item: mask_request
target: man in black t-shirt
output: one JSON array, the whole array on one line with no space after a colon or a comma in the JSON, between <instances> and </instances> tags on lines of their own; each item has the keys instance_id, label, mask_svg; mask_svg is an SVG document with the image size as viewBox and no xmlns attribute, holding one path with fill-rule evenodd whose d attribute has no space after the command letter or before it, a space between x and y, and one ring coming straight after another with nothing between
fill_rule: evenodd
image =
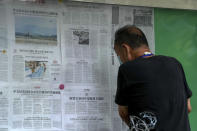
<instances>
[{"instance_id":1,"label":"man in black t-shirt","mask_svg":"<svg viewBox=\"0 0 197 131\"><path fill-rule=\"evenodd\" d=\"M116 104L118 104L119 114L124 122L129 126L132 131L190 131L190 127L189 123L188 114L191 110L190 99L192 93L187 84L183 68L179 61L174 58L165 56L156 56L151 53L148 44L147 40L143 32L138 28L134 26L128 25L121 28L116 32L115 37L115 43L114 48L117 55L119 59L121 64L119 68L118 77L118 84L117 91L115 99Z\"/></svg>"}]
</instances>

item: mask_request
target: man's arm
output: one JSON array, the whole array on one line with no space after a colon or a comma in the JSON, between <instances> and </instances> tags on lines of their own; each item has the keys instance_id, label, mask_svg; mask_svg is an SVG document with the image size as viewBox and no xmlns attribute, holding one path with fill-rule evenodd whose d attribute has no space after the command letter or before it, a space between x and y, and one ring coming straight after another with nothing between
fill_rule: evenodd
<instances>
[{"instance_id":1,"label":"man's arm","mask_svg":"<svg viewBox=\"0 0 197 131\"><path fill-rule=\"evenodd\" d=\"M185 88L185 91L187 99L187 103L188 113L190 113L192 109L190 101L191 95L192 97L192 92L189 88L186 80L185 73L182 66L180 62L178 62L182 72L183 76L183 80Z\"/></svg>"},{"instance_id":2,"label":"man's arm","mask_svg":"<svg viewBox=\"0 0 197 131\"><path fill-rule=\"evenodd\" d=\"M190 99L189 97L187 100L188 113L190 113L192 110Z\"/></svg>"},{"instance_id":3,"label":"man's arm","mask_svg":"<svg viewBox=\"0 0 197 131\"><path fill-rule=\"evenodd\" d=\"M119 104L118 108L119 114L121 118L128 126L129 128L130 126L130 120L128 110L128 106L120 106Z\"/></svg>"}]
</instances>

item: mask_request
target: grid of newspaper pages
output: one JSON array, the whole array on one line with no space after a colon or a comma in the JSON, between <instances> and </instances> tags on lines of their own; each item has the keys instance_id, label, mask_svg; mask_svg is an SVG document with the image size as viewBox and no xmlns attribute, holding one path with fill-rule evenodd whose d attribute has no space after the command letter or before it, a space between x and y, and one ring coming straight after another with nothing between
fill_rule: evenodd
<instances>
[{"instance_id":1,"label":"grid of newspaper pages","mask_svg":"<svg viewBox=\"0 0 197 131\"><path fill-rule=\"evenodd\" d=\"M114 102L114 98L116 91L116 82L119 63L113 49L114 32L118 28L127 24L135 25L141 28L147 36L151 50L154 52L154 13L152 8L109 5L85 3L73 3L69 2L55 5L49 2L42 5L35 4L31 2L20 2L16 0L13 2L6 2L7 0L0 0L0 131L124 131L128 130L127 126L121 121L117 111L117 106Z\"/></svg>"}]
</instances>

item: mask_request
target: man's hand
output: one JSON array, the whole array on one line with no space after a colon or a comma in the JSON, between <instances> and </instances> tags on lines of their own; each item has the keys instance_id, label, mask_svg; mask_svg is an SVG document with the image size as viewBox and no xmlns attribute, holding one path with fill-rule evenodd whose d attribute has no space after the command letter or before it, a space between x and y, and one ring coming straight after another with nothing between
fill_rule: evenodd
<instances>
[{"instance_id":1,"label":"man's hand","mask_svg":"<svg viewBox=\"0 0 197 131\"><path fill-rule=\"evenodd\" d=\"M121 118L128 126L129 128L130 126L130 120L128 112L128 106L120 106L119 104L118 108L119 114Z\"/></svg>"},{"instance_id":2,"label":"man's hand","mask_svg":"<svg viewBox=\"0 0 197 131\"><path fill-rule=\"evenodd\" d=\"M189 114L192 110L190 99L191 98L187 99L187 102L188 112Z\"/></svg>"}]
</instances>

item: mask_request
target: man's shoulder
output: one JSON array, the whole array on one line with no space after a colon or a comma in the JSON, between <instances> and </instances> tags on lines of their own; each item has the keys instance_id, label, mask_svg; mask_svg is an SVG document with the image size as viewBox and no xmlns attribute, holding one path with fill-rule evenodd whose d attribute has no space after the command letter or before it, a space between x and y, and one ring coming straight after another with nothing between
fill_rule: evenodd
<instances>
[{"instance_id":1,"label":"man's shoulder","mask_svg":"<svg viewBox=\"0 0 197 131\"><path fill-rule=\"evenodd\" d=\"M155 55L155 56L148 58L138 58L132 61L129 61L123 64L118 68L121 70L130 69L143 68L148 66L149 68L151 65L155 66L159 64L160 65L165 64L169 65L173 64L171 65L176 65L176 66L180 64L180 63L175 57L160 55Z\"/></svg>"},{"instance_id":2,"label":"man's shoulder","mask_svg":"<svg viewBox=\"0 0 197 131\"><path fill-rule=\"evenodd\" d=\"M165 60L167 62L165 63L172 62L177 64L181 64L178 59L177 59L174 57L170 56L158 55L158 57L157 55L158 59Z\"/></svg>"},{"instance_id":3,"label":"man's shoulder","mask_svg":"<svg viewBox=\"0 0 197 131\"><path fill-rule=\"evenodd\" d=\"M173 60L178 61L175 57L162 55L156 55L154 56L159 58L163 59L161 58L165 59L169 59Z\"/></svg>"},{"instance_id":4,"label":"man's shoulder","mask_svg":"<svg viewBox=\"0 0 197 131\"><path fill-rule=\"evenodd\" d=\"M161 61L167 61L165 62L172 61L180 63L179 62L175 57L160 55L156 55L148 58L142 58L140 57L134 60L126 62L120 66L124 67L129 65L132 66L130 65L140 64L148 62Z\"/></svg>"}]
</instances>

